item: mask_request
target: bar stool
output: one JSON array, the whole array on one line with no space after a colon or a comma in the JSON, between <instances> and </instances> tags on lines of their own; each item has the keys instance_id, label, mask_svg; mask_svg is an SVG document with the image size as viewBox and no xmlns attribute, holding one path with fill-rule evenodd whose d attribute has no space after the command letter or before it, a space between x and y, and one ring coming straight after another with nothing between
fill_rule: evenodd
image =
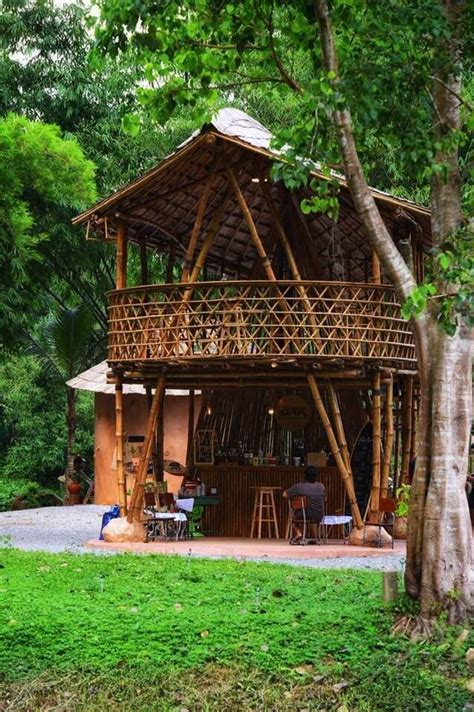
<instances>
[{"instance_id":1,"label":"bar stool","mask_svg":"<svg viewBox=\"0 0 474 712\"><path fill-rule=\"evenodd\" d=\"M253 511L250 535L250 539L254 537L255 528L257 528L257 538L262 539L262 524L266 523L267 527L267 538L272 538L272 526L274 530L275 538L279 540L279 531L274 494L274 490L278 490L282 487L263 486L259 487L250 487L256 490L255 494Z\"/></svg>"}]
</instances>

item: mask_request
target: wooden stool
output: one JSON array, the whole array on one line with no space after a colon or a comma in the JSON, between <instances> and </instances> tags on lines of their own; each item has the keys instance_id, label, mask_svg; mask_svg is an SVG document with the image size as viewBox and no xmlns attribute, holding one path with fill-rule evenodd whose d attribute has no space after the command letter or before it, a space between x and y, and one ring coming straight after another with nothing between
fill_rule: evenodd
<instances>
[{"instance_id":1,"label":"wooden stool","mask_svg":"<svg viewBox=\"0 0 474 712\"><path fill-rule=\"evenodd\" d=\"M250 536L250 539L254 537L255 528L257 525L257 538L262 539L262 524L266 522L267 528L267 538L272 538L272 525L274 529L275 538L279 539L279 530L275 503L274 494L274 490L279 490L281 487L262 486L250 488L256 490L255 495Z\"/></svg>"}]
</instances>

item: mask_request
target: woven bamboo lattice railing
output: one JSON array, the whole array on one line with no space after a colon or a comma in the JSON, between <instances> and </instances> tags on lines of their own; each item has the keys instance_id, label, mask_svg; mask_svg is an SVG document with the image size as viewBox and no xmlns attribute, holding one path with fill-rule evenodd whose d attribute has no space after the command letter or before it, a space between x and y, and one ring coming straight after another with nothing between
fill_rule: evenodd
<instances>
[{"instance_id":1,"label":"woven bamboo lattice railing","mask_svg":"<svg viewBox=\"0 0 474 712\"><path fill-rule=\"evenodd\" d=\"M415 349L409 324L402 318L394 290L388 286L335 282L283 281L276 283L265 281L221 281L189 284L173 284L145 286L115 291L109 294L109 336L108 361L118 363L180 363L241 360L282 361L293 357L298 360L359 359L411 368L415 366Z\"/></svg>"}]
</instances>

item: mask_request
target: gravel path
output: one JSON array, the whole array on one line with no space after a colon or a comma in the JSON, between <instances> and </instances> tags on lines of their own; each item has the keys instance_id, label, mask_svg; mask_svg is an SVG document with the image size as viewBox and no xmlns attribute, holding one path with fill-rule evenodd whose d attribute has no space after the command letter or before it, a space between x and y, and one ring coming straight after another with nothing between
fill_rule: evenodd
<instances>
[{"instance_id":1,"label":"gravel path","mask_svg":"<svg viewBox=\"0 0 474 712\"><path fill-rule=\"evenodd\" d=\"M21 549L54 552L66 551L76 553L105 554L109 555L117 552L85 548L84 543L91 539L98 537L103 513L108 510L109 506L93 505L79 505L72 507L49 507L0 513L0 545L10 545ZM293 558L267 559L248 557L247 560L272 563L282 563L313 568L323 568L327 569L344 568L374 569L383 571L390 570L401 570L404 562L403 557L393 554L385 555L380 554L374 557L366 556L351 556L322 559L301 559Z\"/></svg>"}]
</instances>

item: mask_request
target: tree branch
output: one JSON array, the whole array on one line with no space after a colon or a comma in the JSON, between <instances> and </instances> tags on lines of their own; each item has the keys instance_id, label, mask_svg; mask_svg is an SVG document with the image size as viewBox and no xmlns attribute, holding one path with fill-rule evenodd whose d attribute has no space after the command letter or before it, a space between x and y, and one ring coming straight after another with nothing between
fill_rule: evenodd
<instances>
[{"instance_id":1,"label":"tree branch","mask_svg":"<svg viewBox=\"0 0 474 712\"><path fill-rule=\"evenodd\" d=\"M458 92L457 92L440 78L439 76L434 75L430 75L430 79L437 82L441 85L450 93L462 104L467 107L469 111L474 112L474 106L460 96Z\"/></svg>"},{"instance_id":2,"label":"tree branch","mask_svg":"<svg viewBox=\"0 0 474 712\"><path fill-rule=\"evenodd\" d=\"M332 113L332 120L336 130L336 136L343 161L346 180L359 217L365 229L369 241L379 257L388 276L402 299L407 298L416 286L416 282L409 268L397 248L383 220L366 180L358 154L353 133L352 118L349 109L333 108ZM340 91L340 80L337 54L330 19L327 0L314 0L315 15L318 21L325 71L333 77L330 82L336 96Z\"/></svg>"}]
</instances>

